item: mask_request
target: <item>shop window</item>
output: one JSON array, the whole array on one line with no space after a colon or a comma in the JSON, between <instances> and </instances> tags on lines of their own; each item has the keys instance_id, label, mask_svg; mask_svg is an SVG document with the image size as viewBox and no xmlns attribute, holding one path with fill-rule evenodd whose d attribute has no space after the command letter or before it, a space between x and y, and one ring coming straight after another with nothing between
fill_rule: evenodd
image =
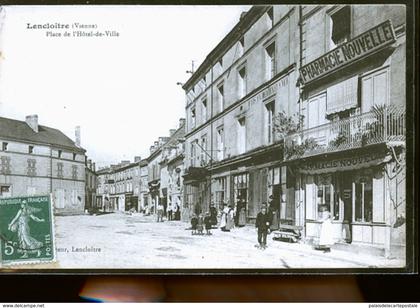
<instances>
[{"instance_id":1,"label":"shop window","mask_svg":"<svg viewBox=\"0 0 420 308\"><path fill-rule=\"evenodd\" d=\"M225 202L226 192L226 177L216 178L215 196L215 207L218 209L222 210L223 208L223 203Z\"/></svg>"},{"instance_id":2,"label":"shop window","mask_svg":"<svg viewBox=\"0 0 420 308\"><path fill-rule=\"evenodd\" d=\"M316 197L317 210L318 214L318 219L321 219L322 212L327 210L334 216L333 212L334 210L333 206L334 196L334 192L332 184L332 180L331 175L318 175L316 179L317 186Z\"/></svg>"},{"instance_id":3,"label":"shop window","mask_svg":"<svg viewBox=\"0 0 420 308\"><path fill-rule=\"evenodd\" d=\"M247 211L248 207L248 188L249 176L246 172L245 174L241 174L233 176L233 186L234 200L233 200L235 207L239 202Z\"/></svg>"},{"instance_id":4,"label":"shop window","mask_svg":"<svg viewBox=\"0 0 420 308\"><path fill-rule=\"evenodd\" d=\"M330 41L329 48L330 50L336 48L337 46L346 42L350 39L351 33L351 10L350 6L346 6L330 14L330 23L329 21L330 29L329 37Z\"/></svg>"},{"instance_id":5,"label":"shop window","mask_svg":"<svg viewBox=\"0 0 420 308\"><path fill-rule=\"evenodd\" d=\"M355 218L356 222L372 222L373 206L372 182L372 177L369 177L361 177L355 184Z\"/></svg>"}]
</instances>

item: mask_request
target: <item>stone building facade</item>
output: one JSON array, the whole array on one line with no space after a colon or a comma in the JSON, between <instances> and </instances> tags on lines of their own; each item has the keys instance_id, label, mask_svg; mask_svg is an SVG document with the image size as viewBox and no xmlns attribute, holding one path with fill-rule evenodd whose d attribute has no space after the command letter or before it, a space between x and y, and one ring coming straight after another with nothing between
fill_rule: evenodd
<instances>
[{"instance_id":1,"label":"stone building facade","mask_svg":"<svg viewBox=\"0 0 420 308\"><path fill-rule=\"evenodd\" d=\"M299 94L297 86L299 54L299 11L297 6L284 5L282 6L254 6L246 13L232 30L206 58L204 62L184 85L187 99L186 112L187 116L184 188L184 220L188 220L190 215L208 210L211 203L220 209L224 201L234 208L240 203L245 209L248 221L254 220L261 206L271 194L276 194L276 202L280 202L280 181L286 179L287 169L281 168L282 160L282 145L274 130L276 115L280 112L291 114L298 112L298 104ZM294 206L292 201L288 207Z\"/></svg>"},{"instance_id":2,"label":"stone building facade","mask_svg":"<svg viewBox=\"0 0 420 308\"><path fill-rule=\"evenodd\" d=\"M7 118L0 118L0 197L8 197L53 194L54 212L58 214L76 214L83 213L85 208L85 171L86 151L80 147L80 127L75 135L79 138L75 142L58 130L38 124L38 119L37 115L26 116L26 122Z\"/></svg>"},{"instance_id":3,"label":"stone building facade","mask_svg":"<svg viewBox=\"0 0 420 308\"><path fill-rule=\"evenodd\" d=\"M244 206L248 222L252 222L260 208L271 194L280 223L301 226L305 240L316 242L319 236L322 212L329 211L332 217L336 242L378 249L387 255L403 255L405 246L405 104L405 7L384 5L276 5L272 6L255 6L241 16L240 21L207 56L201 65L183 86L186 93L186 127L183 219L188 220L191 214L206 211L211 204L219 208L225 203L235 208Z\"/></svg>"}]
</instances>

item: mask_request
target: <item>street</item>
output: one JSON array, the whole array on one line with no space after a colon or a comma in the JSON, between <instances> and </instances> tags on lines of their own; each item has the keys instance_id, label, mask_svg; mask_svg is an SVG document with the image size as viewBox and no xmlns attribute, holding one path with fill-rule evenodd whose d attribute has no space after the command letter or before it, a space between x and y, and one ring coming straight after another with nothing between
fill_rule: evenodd
<instances>
[{"instance_id":1,"label":"street","mask_svg":"<svg viewBox=\"0 0 420 308\"><path fill-rule=\"evenodd\" d=\"M56 234L56 245L58 265L53 266L46 264L37 265L46 268L56 267L63 268L147 268L208 268L212 269L235 268L278 268L282 269L293 268L346 268L391 267L402 266L401 260L389 260L385 258L332 249L331 253L324 254L308 245L274 241L268 236L268 249L260 250L254 247L256 243L256 231L251 225L234 229L230 232L223 232L218 229L213 229L211 236L191 235L188 224L178 221L165 221L157 224L154 216L143 216L139 214L130 215L118 213L104 215L94 216L87 215L75 216L61 216L55 217Z\"/></svg>"}]
</instances>

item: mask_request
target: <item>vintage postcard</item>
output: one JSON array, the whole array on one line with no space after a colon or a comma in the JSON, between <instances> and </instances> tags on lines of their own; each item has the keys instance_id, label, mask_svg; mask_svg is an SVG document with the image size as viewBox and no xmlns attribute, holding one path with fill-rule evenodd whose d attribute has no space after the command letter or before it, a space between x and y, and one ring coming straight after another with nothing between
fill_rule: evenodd
<instances>
[{"instance_id":1,"label":"vintage postcard","mask_svg":"<svg viewBox=\"0 0 420 308\"><path fill-rule=\"evenodd\" d=\"M162 5L0 6L0 193L1 271L62 271L199 272L278 273L289 272L346 273L415 271L415 211L412 187L413 171L411 167L413 124L407 115L413 112L412 73L412 13L410 3L350 5L344 4L295 4L270 5Z\"/></svg>"}]
</instances>

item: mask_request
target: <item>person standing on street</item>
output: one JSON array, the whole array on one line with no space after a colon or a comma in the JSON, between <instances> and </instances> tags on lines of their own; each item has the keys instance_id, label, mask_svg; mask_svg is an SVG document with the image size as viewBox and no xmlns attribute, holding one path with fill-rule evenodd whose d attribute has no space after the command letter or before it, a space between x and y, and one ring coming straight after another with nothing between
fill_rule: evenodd
<instances>
[{"instance_id":1,"label":"person standing on street","mask_svg":"<svg viewBox=\"0 0 420 308\"><path fill-rule=\"evenodd\" d=\"M158 202L157 209L157 222L163 222L164 207L163 206L160 202Z\"/></svg>"},{"instance_id":2,"label":"person standing on street","mask_svg":"<svg viewBox=\"0 0 420 308\"><path fill-rule=\"evenodd\" d=\"M171 221L172 219L173 211L173 207L171 203L170 203L167 209L167 217L168 221Z\"/></svg>"},{"instance_id":3,"label":"person standing on street","mask_svg":"<svg viewBox=\"0 0 420 308\"><path fill-rule=\"evenodd\" d=\"M267 236L271 222L270 215L267 214L267 210L266 207L262 207L260 212L258 214L256 220L256 227L258 231L258 245L255 246L259 248L260 249L265 249L267 246Z\"/></svg>"}]
</instances>

